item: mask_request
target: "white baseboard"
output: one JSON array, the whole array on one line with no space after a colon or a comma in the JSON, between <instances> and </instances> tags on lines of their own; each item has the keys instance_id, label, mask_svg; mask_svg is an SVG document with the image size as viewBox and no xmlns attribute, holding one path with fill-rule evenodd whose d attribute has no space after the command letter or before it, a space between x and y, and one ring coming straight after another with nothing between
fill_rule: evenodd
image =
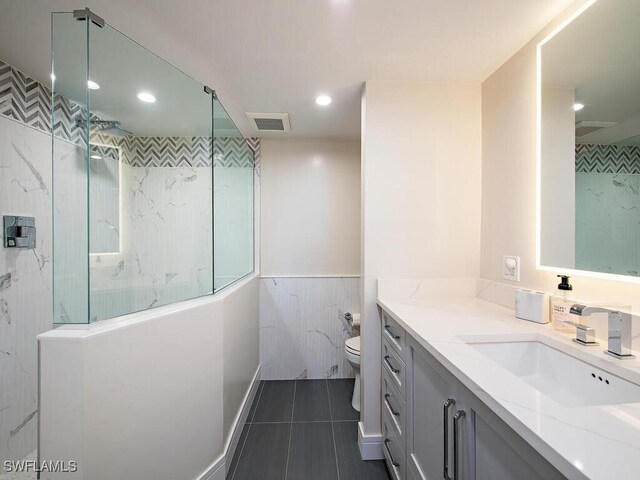
<instances>
[{"instance_id":1,"label":"white baseboard","mask_svg":"<svg viewBox=\"0 0 640 480\"><path fill-rule=\"evenodd\" d=\"M234 420L233 429L233 433L229 438L225 447L225 453L226 457L230 462L233 457L241 436L241 434L247 419L261 380L261 366L259 365L255 373L251 384L244 398L242 407Z\"/></svg>"},{"instance_id":2,"label":"white baseboard","mask_svg":"<svg viewBox=\"0 0 640 480\"><path fill-rule=\"evenodd\" d=\"M369 435L365 435L363 429L363 422L358 422L358 444L362 460L379 460L384 458L382 447L382 434Z\"/></svg>"},{"instance_id":3,"label":"white baseboard","mask_svg":"<svg viewBox=\"0 0 640 480\"><path fill-rule=\"evenodd\" d=\"M226 464L231 462L239 441L243 429L260 384L261 376L261 366L259 365L255 373L250 386L243 400L242 407L238 412L234 421L232 432L225 446L223 454L215 461L211 465L206 472L201 475L198 480L225 480L226 474Z\"/></svg>"}]
</instances>

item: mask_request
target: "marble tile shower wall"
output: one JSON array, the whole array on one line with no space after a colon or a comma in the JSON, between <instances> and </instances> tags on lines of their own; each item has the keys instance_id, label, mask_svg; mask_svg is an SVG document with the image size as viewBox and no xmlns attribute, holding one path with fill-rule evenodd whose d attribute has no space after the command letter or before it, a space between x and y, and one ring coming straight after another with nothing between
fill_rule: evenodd
<instances>
[{"instance_id":1,"label":"marble tile shower wall","mask_svg":"<svg viewBox=\"0 0 640 480\"><path fill-rule=\"evenodd\" d=\"M576 195L576 239L575 248L576 268L607 273L622 273L634 276L640 276L640 251L637 247L640 243L640 175L621 173L576 173L575 191ZM612 229L613 224L616 228Z\"/></svg>"},{"instance_id":2,"label":"marble tile shower wall","mask_svg":"<svg viewBox=\"0 0 640 480\"><path fill-rule=\"evenodd\" d=\"M207 294L213 290L211 274L212 254L210 249L195 247L176 232L177 226L188 226L189 238L196 239L199 245L211 245L211 169L207 167L152 168L123 165L122 176L123 216L120 228L123 241L123 251L118 255L91 255L91 322L101 320ZM166 252L178 252L173 255Z\"/></svg>"},{"instance_id":3,"label":"marble tile shower wall","mask_svg":"<svg viewBox=\"0 0 640 480\"><path fill-rule=\"evenodd\" d=\"M576 268L580 269L610 273L626 272L627 275L640 276L640 253L637 248L640 238L640 219L638 215L640 208L640 147L631 145L604 145L586 144L576 146ZM618 226L614 233L609 227L613 224Z\"/></svg>"},{"instance_id":4,"label":"marble tile shower wall","mask_svg":"<svg viewBox=\"0 0 640 480\"><path fill-rule=\"evenodd\" d=\"M160 137L132 137L127 145L101 136L101 143L118 145L124 158L130 159L123 166L123 218L120 225L124 251L119 255L91 256L91 322L104 319L210 293L215 289L211 279L212 251L202 246L212 245L211 219L212 215L212 193L218 205L242 205L246 188L241 179L254 164L254 155L259 159L259 139L252 139L250 151L244 138L216 138L214 145L214 161L217 191L212 191L212 172L208 153L202 149L211 147L211 139L202 142L196 138ZM238 278L231 261L231 268L216 269L215 287L229 283L228 278ZM216 224L219 231L234 230L232 217L226 224L221 212L216 212ZM240 248L245 235L234 242L243 254L248 250ZM240 174L240 181L233 181L233 173ZM229 207L223 213L233 213ZM240 189L232 188L240 182ZM259 162L254 169L259 173Z\"/></svg>"},{"instance_id":5,"label":"marble tile shower wall","mask_svg":"<svg viewBox=\"0 0 640 480\"><path fill-rule=\"evenodd\" d=\"M16 214L36 217L37 243L34 250L0 249L0 469L6 460L20 460L33 452L37 445L38 402L37 377L37 335L52 327L51 208L51 147L49 106L46 88L0 61L0 214Z\"/></svg>"},{"instance_id":6,"label":"marble tile shower wall","mask_svg":"<svg viewBox=\"0 0 640 480\"><path fill-rule=\"evenodd\" d=\"M266 277L261 279L260 302L260 354L263 380L296 379L348 378L355 375L344 354L344 340L359 334L343 319L344 312L359 312L359 278L345 277L315 278L300 278Z\"/></svg>"}]
</instances>

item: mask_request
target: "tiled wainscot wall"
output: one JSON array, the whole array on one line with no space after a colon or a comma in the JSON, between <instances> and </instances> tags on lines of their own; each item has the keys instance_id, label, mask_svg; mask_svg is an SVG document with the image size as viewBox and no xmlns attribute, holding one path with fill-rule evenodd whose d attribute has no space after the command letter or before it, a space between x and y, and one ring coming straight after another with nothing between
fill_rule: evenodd
<instances>
[{"instance_id":1,"label":"tiled wainscot wall","mask_svg":"<svg viewBox=\"0 0 640 480\"><path fill-rule=\"evenodd\" d=\"M348 378L355 375L345 356L345 340L360 333L345 320L344 313L359 313L359 277L263 277L261 281L260 300L260 354L263 380L284 379L297 379Z\"/></svg>"}]
</instances>

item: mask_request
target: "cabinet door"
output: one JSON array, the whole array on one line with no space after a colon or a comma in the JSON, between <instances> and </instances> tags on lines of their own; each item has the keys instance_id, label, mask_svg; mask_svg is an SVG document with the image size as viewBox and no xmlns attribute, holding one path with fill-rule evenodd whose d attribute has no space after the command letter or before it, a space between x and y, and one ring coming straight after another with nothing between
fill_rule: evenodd
<instances>
[{"instance_id":1,"label":"cabinet door","mask_svg":"<svg viewBox=\"0 0 640 480\"><path fill-rule=\"evenodd\" d=\"M531 480L558 480L566 478L553 467L537 452L493 413L483 408L474 410L475 424L475 474L476 480L510 480L516 478Z\"/></svg>"},{"instance_id":2,"label":"cabinet door","mask_svg":"<svg viewBox=\"0 0 640 480\"><path fill-rule=\"evenodd\" d=\"M449 477L453 476L453 417L456 411L455 399L457 381L435 359L410 339L408 353L410 358L408 371L409 379L407 383L407 460L410 469L417 480L441 480L445 475L445 460L449 469ZM448 433L447 454L445 454L445 429Z\"/></svg>"}]
</instances>

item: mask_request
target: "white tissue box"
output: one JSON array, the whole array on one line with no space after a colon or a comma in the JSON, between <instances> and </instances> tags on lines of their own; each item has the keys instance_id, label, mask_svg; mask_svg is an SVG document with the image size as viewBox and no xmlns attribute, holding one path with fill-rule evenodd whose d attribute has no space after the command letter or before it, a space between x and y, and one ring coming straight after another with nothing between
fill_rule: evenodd
<instances>
[{"instance_id":1,"label":"white tissue box","mask_svg":"<svg viewBox=\"0 0 640 480\"><path fill-rule=\"evenodd\" d=\"M546 293L528 290L516 290L516 317L522 319L538 323L545 324L549 322L549 297Z\"/></svg>"}]
</instances>

